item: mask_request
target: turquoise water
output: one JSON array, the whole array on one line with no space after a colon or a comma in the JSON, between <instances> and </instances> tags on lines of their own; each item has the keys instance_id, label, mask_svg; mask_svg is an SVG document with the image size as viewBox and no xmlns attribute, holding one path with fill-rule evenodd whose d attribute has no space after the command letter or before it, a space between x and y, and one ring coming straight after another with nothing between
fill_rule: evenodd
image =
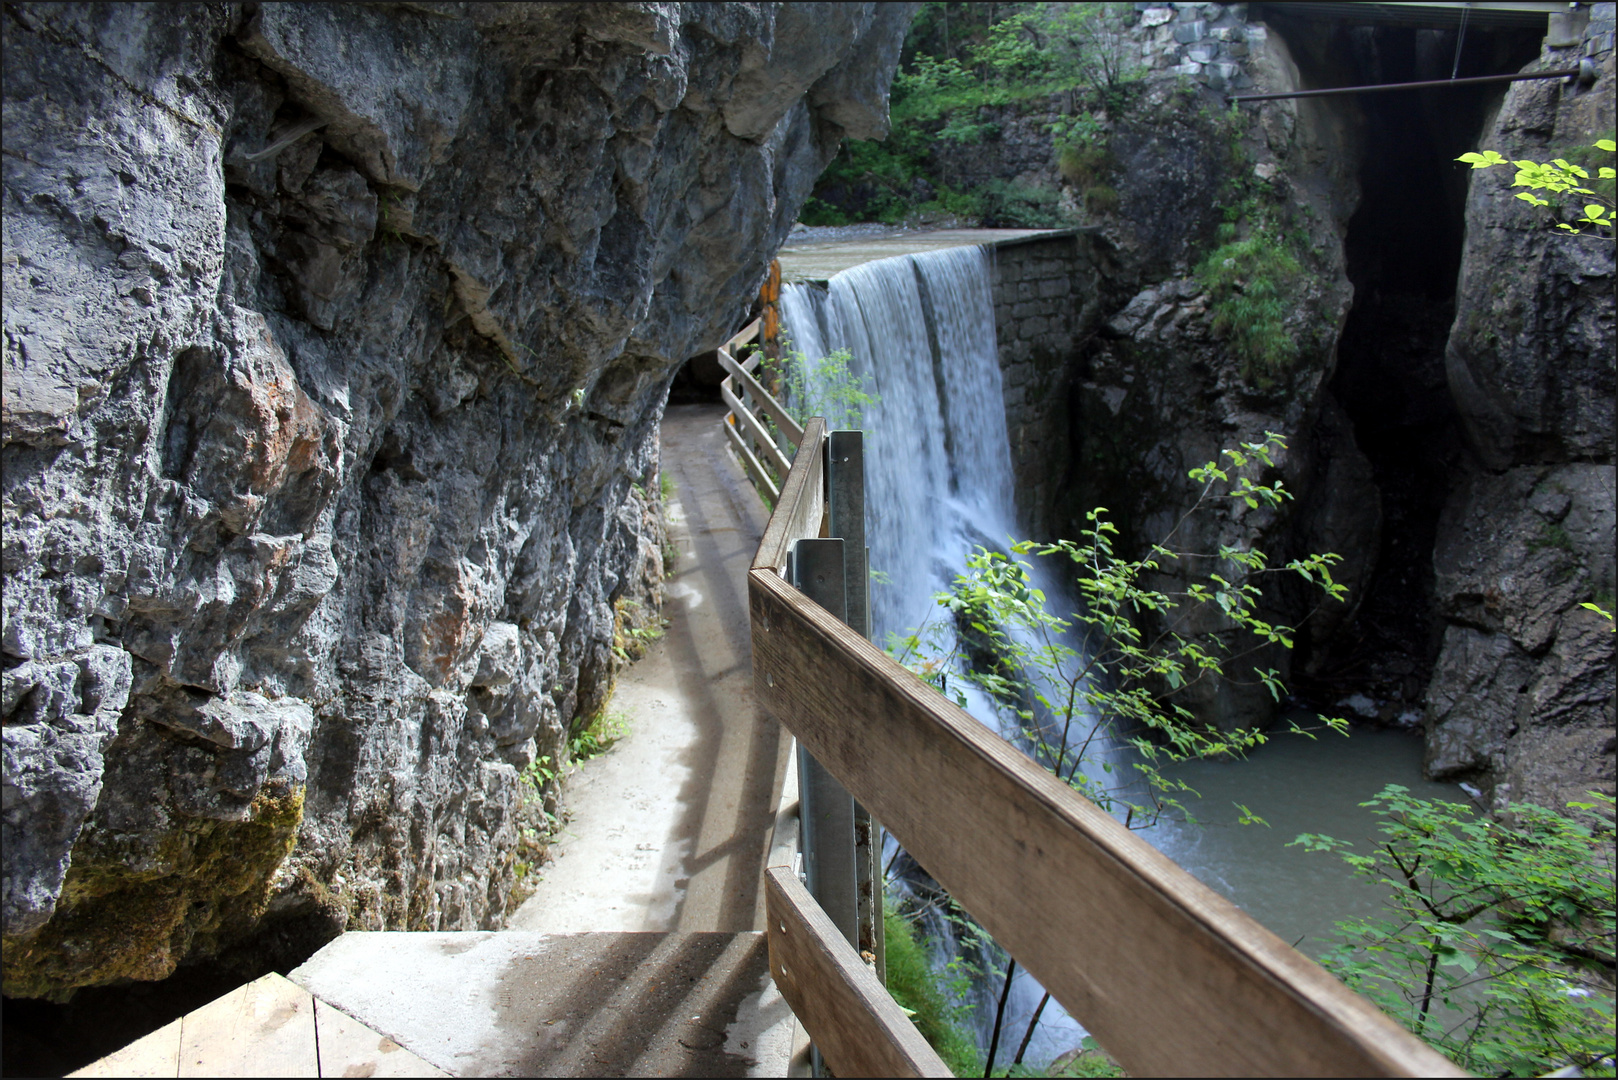
<instances>
[{"instance_id":1,"label":"turquoise water","mask_svg":"<svg viewBox=\"0 0 1618 1080\"><path fill-rule=\"evenodd\" d=\"M1422 740L1419 733L1396 730L1355 730L1348 738L1325 732L1314 739L1277 733L1245 761L1187 763L1165 771L1190 783L1202 797L1183 800L1201 826L1164 822L1146 837L1192 874L1307 955L1317 956L1328 946L1335 921L1378 911L1386 891L1355 876L1339 856L1286 847L1301 833L1322 833L1353 842L1357 851L1368 851L1378 840L1376 816L1360 805L1390 783L1403 784L1419 797L1469 802L1458 786L1421 778ZM1235 802L1245 806L1269 825L1239 825Z\"/></svg>"}]
</instances>

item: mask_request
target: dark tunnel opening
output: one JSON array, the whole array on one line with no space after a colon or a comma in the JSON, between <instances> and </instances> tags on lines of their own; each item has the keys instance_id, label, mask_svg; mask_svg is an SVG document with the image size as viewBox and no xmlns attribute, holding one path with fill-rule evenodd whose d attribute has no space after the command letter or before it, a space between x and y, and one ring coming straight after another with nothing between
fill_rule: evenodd
<instances>
[{"instance_id":1,"label":"dark tunnel opening","mask_svg":"<svg viewBox=\"0 0 1618 1080\"><path fill-rule=\"evenodd\" d=\"M1324 99L1336 108L1350 111L1361 132L1361 201L1344 238L1348 274L1355 291L1329 390L1350 417L1358 446L1371 463L1383 514L1380 551L1354 618L1318 656L1300 656L1298 690L1324 706L1361 692L1377 703L1382 720L1410 722L1419 711L1444 628L1434 608L1433 550L1439 516L1467 455L1458 414L1447 385L1444 360L1461 262L1469 166L1454 159L1479 145L1486 121L1505 93L1505 84L1371 93ZM1306 86L1364 85L1513 73L1539 54L1544 28L1540 25L1433 25L1328 23L1297 12L1309 5L1265 5L1265 17L1290 46Z\"/></svg>"}]
</instances>

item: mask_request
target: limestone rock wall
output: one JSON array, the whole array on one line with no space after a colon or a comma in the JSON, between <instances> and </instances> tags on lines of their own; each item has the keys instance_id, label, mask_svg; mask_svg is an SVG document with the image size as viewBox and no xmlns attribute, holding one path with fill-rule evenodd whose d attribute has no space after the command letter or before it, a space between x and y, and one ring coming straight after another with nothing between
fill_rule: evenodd
<instances>
[{"instance_id":1,"label":"limestone rock wall","mask_svg":"<svg viewBox=\"0 0 1618 1080\"><path fill-rule=\"evenodd\" d=\"M1594 600L1610 611L1614 607L1615 404L1618 382L1613 242L1567 236L1551 228L1545 214L1513 198L1511 169L1472 173L1456 313L1445 355L1448 383L1464 423L1473 460L1445 506L1434 553L1440 611L1446 622L1442 652L1427 695L1428 769L1435 776L1470 780L1491 791L1496 804L1518 799L1558 806L1595 787L1611 793L1614 785L1614 639L1609 623L1578 605ZM1613 4L1592 4L1593 19L1550 41L1530 70L1574 67L1582 56L1596 63L1601 76L1590 92L1580 93L1558 80L1514 83L1480 143L1513 159L1571 157L1614 129Z\"/></svg>"},{"instance_id":2,"label":"limestone rock wall","mask_svg":"<svg viewBox=\"0 0 1618 1080\"><path fill-rule=\"evenodd\" d=\"M9 4L4 11L4 702L4 984L7 995L55 996L120 978L152 979L247 936L360 928L474 929L498 926L511 900L520 832L542 805L518 775L537 760L562 760L567 726L599 709L611 687L614 623L655 602L660 569L655 507L660 406L675 365L731 333L818 174L845 134L873 138L886 130L886 93L910 12L908 4L264 4Z\"/></svg>"}]
</instances>

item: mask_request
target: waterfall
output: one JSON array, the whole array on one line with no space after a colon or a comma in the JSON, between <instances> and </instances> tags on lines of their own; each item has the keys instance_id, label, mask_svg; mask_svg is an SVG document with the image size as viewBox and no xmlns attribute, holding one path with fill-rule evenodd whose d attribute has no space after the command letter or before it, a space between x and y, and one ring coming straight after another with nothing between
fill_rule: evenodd
<instances>
[{"instance_id":1,"label":"waterfall","mask_svg":"<svg viewBox=\"0 0 1618 1080\"><path fill-rule=\"evenodd\" d=\"M1014 530L1013 483L997 354L988 250L964 247L879 260L846 270L832 278L827 289L791 284L782 291L783 334L810 362L843 347L851 353L850 371L866 378L880 401L864 410L868 537L872 568L887 576L887 584L873 588L872 611L875 640L921 625L934 609L933 594L947 587L973 544L1004 546Z\"/></svg>"},{"instance_id":2,"label":"waterfall","mask_svg":"<svg viewBox=\"0 0 1618 1080\"><path fill-rule=\"evenodd\" d=\"M865 378L879 401L863 410L866 472L866 532L872 568L886 577L872 587L872 635L880 644L890 632L903 633L936 617L935 593L948 589L974 545L1004 549L1015 532L1014 487L995 332L990 249L961 247L878 260L834 275L824 290L814 285L787 285L780 298L784 336L814 371L817 360L841 348L850 351L849 371ZM998 1062L1008 1066L1044 990L1019 968L1008 1003ZM1042 1063L1078 1045L1085 1032L1053 1001L1044 1011L1025 1063ZM987 1046L999 989L995 978L976 986L974 1020L982 1048ZM1013 736L991 700L967 687L968 710L987 724ZM930 928L938 968L960 951L935 912ZM1052 598L1065 593L1051 581L1038 582Z\"/></svg>"}]
</instances>

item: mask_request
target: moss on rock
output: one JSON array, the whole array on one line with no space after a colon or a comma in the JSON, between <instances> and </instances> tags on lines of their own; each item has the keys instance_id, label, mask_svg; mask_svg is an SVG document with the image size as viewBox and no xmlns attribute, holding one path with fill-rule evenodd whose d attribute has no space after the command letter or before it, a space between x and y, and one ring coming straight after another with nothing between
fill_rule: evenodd
<instances>
[{"instance_id":1,"label":"moss on rock","mask_svg":"<svg viewBox=\"0 0 1618 1080\"><path fill-rule=\"evenodd\" d=\"M249 934L267 906L273 875L294 846L304 810L304 787L271 783L254 799L247 819L238 822L176 816L169 832L160 840L155 859L125 859L114 839L95 836L90 829L79 839L54 916L35 935L5 938L1 946L5 995L65 1001L80 987L130 980L149 981L168 977L183 958L213 956L222 947Z\"/></svg>"}]
</instances>

